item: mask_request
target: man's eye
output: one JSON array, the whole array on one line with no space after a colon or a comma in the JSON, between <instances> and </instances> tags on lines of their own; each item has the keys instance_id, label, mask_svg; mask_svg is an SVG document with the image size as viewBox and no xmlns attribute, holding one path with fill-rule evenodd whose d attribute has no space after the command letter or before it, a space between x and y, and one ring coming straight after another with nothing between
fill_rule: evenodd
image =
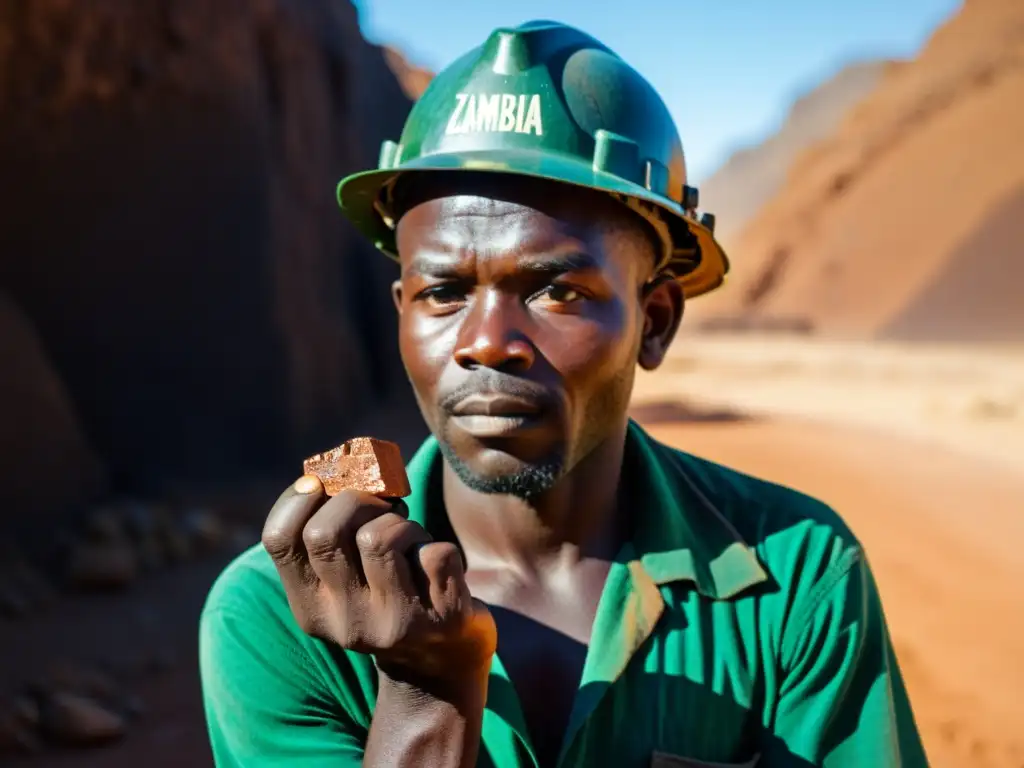
<instances>
[{"instance_id":1,"label":"man's eye","mask_svg":"<svg viewBox=\"0 0 1024 768\"><path fill-rule=\"evenodd\" d=\"M580 300L584 298L583 294L579 291L571 287L562 285L551 285L535 296L551 303L562 304L569 304Z\"/></svg>"},{"instance_id":2,"label":"man's eye","mask_svg":"<svg viewBox=\"0 0 1024 768\"><path fill-rule=\"evenodd\" d=\"M417 298L425 302L430 306L440 308L449 308L465 299L465 291L458 286L454 285L438 285L424 290L419 293Z\"/></svg>"}]
</instances>

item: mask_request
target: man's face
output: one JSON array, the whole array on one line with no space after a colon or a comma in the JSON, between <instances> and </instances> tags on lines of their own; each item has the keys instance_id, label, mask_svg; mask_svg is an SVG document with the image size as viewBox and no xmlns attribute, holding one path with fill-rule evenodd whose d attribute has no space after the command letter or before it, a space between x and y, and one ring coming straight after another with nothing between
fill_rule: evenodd
<instances>
[{"instance_id":1,"label":"man's face","mask_svg":"<svg viewBox=\"0 0 1024 768\"><path fill-rule=\"evenodd\" d=\"M546 490L624 422L638 357L643 355L645 328L651 326L643 285L653 268L653 243L639 220L613 202L538 183L478 180L470 185L438 187L416 196L400 219L397 234L402 273L394 288L402 358L426 421L452 468L469 487L485 492L533 496ZM681 293L679 297L669 340L678 322Z\"/></svg>"}]
</instances>

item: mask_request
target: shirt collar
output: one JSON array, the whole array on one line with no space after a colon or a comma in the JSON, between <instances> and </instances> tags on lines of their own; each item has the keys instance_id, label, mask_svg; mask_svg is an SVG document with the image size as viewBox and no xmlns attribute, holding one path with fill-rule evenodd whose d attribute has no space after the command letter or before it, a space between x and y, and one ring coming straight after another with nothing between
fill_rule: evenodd
<instances>
[{"instance_id":1,"label":"shirt collar","mask_svg":"<svg viewBox=\"0 0 1024 768\"><path fill-rule=\"evenodd\" d=\"M681 581L691 581L701 594L712 599L727 600L768 578L755 553L712 501L695 478L692 457L657 442L635 422L629 421L624 458L623 479L635 522L632 540L626 546L620 558L627 562L638 560L656 585ZM407 467L412 493L406 499L410 519L422 524L436 539L455 541L444 509L441 476L442 457L436 439L431 436L424 442Z\"/></svg>"},{"instance_id":2,"label":"shirt collar","mask_svg":"<svg viewBox=\"0 0 1024 768\"><path fill-rule=\"evenodd\" d=\"M659 585L679 581L692 581L702 595L715 599L729 599L768 578L753 549L747 544L697 480L693 457L657 442L632 420L627 435L623 475L627 483L637 521L632 542L636 555L651 578Z\"/></svg>"}]
</instances>

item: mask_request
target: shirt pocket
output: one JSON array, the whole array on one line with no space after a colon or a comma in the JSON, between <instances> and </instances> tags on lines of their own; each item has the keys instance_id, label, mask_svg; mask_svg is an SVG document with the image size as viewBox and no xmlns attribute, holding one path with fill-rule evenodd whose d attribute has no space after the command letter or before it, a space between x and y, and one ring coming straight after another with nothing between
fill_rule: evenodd
<instances>
[{"instance_id":1,"label":"shirt pocket","mask_svg":"<svg viewBox=\"0 0 1024 768\"><path fill-rule=\"evenodd\" d=\"M734 763L709 762L692 759L663 752L657 752L652 753L650 768L756 768L760 755L756 754L750 759L744 762Z\"/></svg>"}]
</instances>

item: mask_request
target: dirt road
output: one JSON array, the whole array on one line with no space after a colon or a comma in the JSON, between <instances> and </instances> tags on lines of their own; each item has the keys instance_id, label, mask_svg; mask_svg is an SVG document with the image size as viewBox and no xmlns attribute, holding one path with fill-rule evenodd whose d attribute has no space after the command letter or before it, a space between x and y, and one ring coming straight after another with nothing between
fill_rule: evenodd
<instances>
[{"instance_id":1,"label":"dirt road","mask_svg":"<svg viewBox=\"0 0 1024 768\"><path fill-rule=\"evenodd\" d=\"M746 412L815 420L858 427L870 426L887 433L910 437L997 463L1024 476L1024 349L1015 346L959 347L749 337L681 338L676 341L665 364L655 372L638 375L634 401L683 400L732 407Z\"/></svg>"}]
</instances>

